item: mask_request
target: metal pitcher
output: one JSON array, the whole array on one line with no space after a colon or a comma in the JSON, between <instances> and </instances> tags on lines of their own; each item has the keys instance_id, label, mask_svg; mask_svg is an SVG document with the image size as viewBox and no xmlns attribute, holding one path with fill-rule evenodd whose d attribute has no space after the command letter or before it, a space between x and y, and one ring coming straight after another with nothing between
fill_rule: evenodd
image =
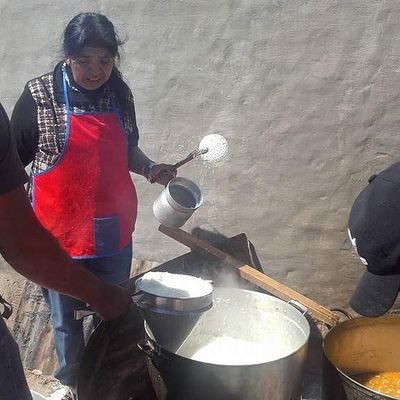
<instances>
[{"instance_id":1,"label":"metal pitcher","mask_svg":"<svg viewBox=\"0 0 400 400\"><path fill-rule=\"evenodd\" d=\"M197 209L203 204L203 197L200 188L195 183L188 179L182 177L178 177L171 180L153 204L153 213L156 219L162 224L169 227L176 228L183 226L193 213Z\"/></svg>"}]
</instances>

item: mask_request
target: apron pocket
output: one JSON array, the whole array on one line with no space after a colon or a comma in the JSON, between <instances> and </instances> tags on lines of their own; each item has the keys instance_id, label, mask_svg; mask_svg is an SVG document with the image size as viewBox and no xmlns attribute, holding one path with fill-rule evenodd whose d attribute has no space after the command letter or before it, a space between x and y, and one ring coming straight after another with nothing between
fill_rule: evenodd
<instances>
[{"instance_id":1,"label":"apron pocket","mask_svg":"<svg viewBox=\"0 0 400 400\"><path fill-rule=\"evenodd\" d=\"M118 216L112 216L114 217L98 218L94 218L95 237L96 255L99 256L104 256L112 254L119 252L119 242L120 238Z\"/></svg>"}]
</instances>

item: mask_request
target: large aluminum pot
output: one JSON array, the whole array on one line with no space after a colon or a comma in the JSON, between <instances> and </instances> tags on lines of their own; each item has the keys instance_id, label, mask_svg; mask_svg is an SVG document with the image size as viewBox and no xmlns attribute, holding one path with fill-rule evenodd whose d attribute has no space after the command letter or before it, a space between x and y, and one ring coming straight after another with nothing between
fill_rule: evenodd
<instances>
[{"instance_id":1,"label":"large aluminum pot","mask_svg":"<svg viewBox=\"0 0 400 400\"><path fill-rule=\"evenodd\" d=\"M346 395L348 400L379 400L396 399L393 397L382 394L368 388L356 381L353 377L359 374L374 372L400 371L400 348L399 344L400 332L400 317L395 315L389 315L376 318L370 318L362 317L343 322L329 331L324 340L324 352L327 358L340 374Z\"/></svg>"},{"instance_id":2,"label":"large aluminum pot","mask_svg":"<svg viewBox=\"0 0 400 400\"><path fill-rule=\"evenodd\" d=\"M191 332L175 352L158 345L146 323L147 347L144 349L149 358L149 371L159 400L171 399L176 400L299 400L301 395L303 372L307 351L310 332L308 321L299 311L288 304L276 298L265 294L241 289L215 288L213 298L213 307L202 315ZM195 354L208 348L210 351L204 354L201 362Z\"/></svg>"},{"instance_id":3,"label":"large aluminum pot","mask_svg":"<svg viewBox=\"0 0 400 400\"><path fill-rule=\"evenodd\" d=\"M193 213L197 209L203 204L203 197L200 188L191 180L181 177L177 177L170 181L153 204L153 214L160 223L166 226L177 228L183 226Z\"/></svg>"}]
</instances>

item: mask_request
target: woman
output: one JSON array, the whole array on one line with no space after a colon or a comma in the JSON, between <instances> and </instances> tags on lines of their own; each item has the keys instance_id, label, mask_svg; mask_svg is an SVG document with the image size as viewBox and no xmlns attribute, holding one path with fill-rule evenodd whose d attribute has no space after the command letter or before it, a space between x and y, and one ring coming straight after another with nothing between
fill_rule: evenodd
<instances>
[{"instance_id":1,"label":"woman","mask_svg":"<svg viewBox=\"0 0 400 400\"><path fill-rule=\"evenodd\" d=\"M25 166L33 160L29 192L34 210L39 220L59 241L68 254L103 280L115 283L121 282L129 277L132 255L131 240L137 213L137 197L129 171L145 176L149 181L165 184L177 174L173 166L164 164L155 164L139 148L133 96L116 66L119 56L118 50L121 43L116 34L113 25L105 16L94 13L81 13L73 18L65 28L63 46L65 59L56 66L54 71L28 82L14 109L12 121L20 156ZM47 291L46 297L50 307L59 367L55 375L63 385L74 387L76 380L77 369L84 349L82 322L73 320L73 310L83 306L77 300L53 291Z\"/></svg>"}]
</instances>

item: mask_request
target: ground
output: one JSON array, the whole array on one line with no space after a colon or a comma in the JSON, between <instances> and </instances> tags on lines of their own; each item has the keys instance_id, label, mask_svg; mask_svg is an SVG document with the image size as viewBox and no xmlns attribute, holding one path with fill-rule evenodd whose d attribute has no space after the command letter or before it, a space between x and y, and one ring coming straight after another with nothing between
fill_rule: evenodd
<instances>
[{"instance_id":1,"label":"ground","mask_svg":"<svg viewBox=\"0 0 400 400\"><path fill-rule=\"evenodd\" d=\"M49 396L54 390L58 383L58 381L51 375L45 375L39 370L31 370L25 369L25 373L28 383L29 387L34 391L45 396Z\"/></svg>"}]
</instances>

